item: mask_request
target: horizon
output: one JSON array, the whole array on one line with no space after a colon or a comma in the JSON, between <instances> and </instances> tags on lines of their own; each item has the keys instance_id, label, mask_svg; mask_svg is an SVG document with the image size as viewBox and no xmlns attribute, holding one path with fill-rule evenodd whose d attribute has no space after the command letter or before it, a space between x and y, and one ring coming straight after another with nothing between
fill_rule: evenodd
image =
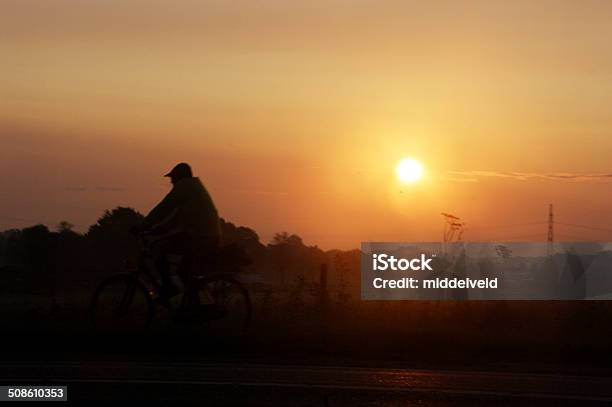
<instances>
[{"instance_id":1,"label":"horizon","mask_svg":"<svg viewBox=\"0 0 612 407\"><path fill-rule=\"evenodd\" d=\"M31 224L21 227L0 229L0 235L15 230L21 230L39 226L44 226L51 232L60 232L60 228L65 228L82 236L87 235L92 226L97 225L99 220L108 213L110 213L117 209L130 209L141 215L144 215L134 208L117 206L117 207L108 209L93 223L85 228L79 227L69 221L64 219L53 225L47 224L30 219L8 218L3 219L22 223L31 222ZM360 242L358 247L332 247L324 248L315 243L309 242L304 242L302 237L294 233L283 231L276 232L270 239L262 239L258 231L248 225L237 224L227 219L220 217L222 221L235 227L244 227L249 229L255 233L258 238L258 242L266 246L274 243L274 239L276 235L287 234L288 236L297 235L302 241L305 246L317 248L325 252L362 250L363 244L366 243L370 244L375 241L365 242ZM542 233L536 234L493 239L471 240L456 239L456 233L447 241L449 244L458 243L486 243L523 244L533 245L534 243L551 244L542 239L532 240ZM566 223L564 222L552 221L553 228L568 226L575 230L577 229L610 233L612 230L585 225ZM532 222L534 223L509 225L498 225L491 227L485 227L481 229L509 230L519 227L533 227L537 225L541 228L548 227L552 224L547 222ZM604 243L604 241L595 242L593 239L577 238L572 239L554 239L554 245L573 243L583 244L596 243ZM440 244L444 244L444 235L441 239L428 241L405 241L401 243L420 244L428 244L433 243ZM389 243L391 242L378 241L375 243ZM561 236L569 236L562 233Z\"/></svg>"}]
</instances>

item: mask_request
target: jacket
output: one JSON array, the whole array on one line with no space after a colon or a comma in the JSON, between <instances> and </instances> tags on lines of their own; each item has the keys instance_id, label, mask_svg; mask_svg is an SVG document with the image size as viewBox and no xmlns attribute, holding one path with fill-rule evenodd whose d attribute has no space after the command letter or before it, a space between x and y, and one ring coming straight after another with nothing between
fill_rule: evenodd
<instances>
[{"instance_id":1,"label":"jacket","mask_svg":"<svg viewBox=\"0 0 612 407\"><path fill-rule=\"evenodd\" d=\"M170 223L178 231L184 232L195 237L220 237L220 225L217 210L207 190L197 177L182 178L175 183L172 189L156 207L146 216L142 226L145 229L149 229L157 225Z\"/></svg>"}]
</instances>

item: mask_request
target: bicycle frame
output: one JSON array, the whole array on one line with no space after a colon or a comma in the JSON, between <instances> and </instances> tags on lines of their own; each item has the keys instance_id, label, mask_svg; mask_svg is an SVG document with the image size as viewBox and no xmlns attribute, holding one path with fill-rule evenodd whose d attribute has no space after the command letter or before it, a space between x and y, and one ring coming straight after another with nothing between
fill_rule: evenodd
<instances>
[{"instance_id":1,"label":"bicycle frame","mask_svg":"<svg viewBox=\"0 0 612 407\"><path fill-rule=\"evenodd\" d=\"M161 288L161 283L155 275L155 268L153 254L151 251L151 245L155 240L146 239L149 234L140 234L139 238L141 245L139 256L135 267L131 268L126 265L126 272L134 275L139 280L143 282L152 298Z\"/></svg>"},{"instance_id":2,"label":"bicycle frame","mask_svg":"<svg viewBox=\"0 0 612 407\"><path fill-rule=\"evenodd\" d=\"M153 300L155 300L155 294L158 293L161 287L161 283L155 275L156 269L154 262L153 254L150 246L156 242L171 237L167 235L163 235L157 239L151 238L146 238L153 235L145 233L139 235L141 243L141 249L135 270L127 270L131 273L134 274L136 278L143 282ZM183 301L189 302L193 301L193 294L198 294L198 288L193 286L193 282L189 281L185 281L185 287ZM178 268L183 267L184 255L179 262L168 262ZM170 304L164 303L163 305L167 306Z\"/></svg>"}]
</instances>

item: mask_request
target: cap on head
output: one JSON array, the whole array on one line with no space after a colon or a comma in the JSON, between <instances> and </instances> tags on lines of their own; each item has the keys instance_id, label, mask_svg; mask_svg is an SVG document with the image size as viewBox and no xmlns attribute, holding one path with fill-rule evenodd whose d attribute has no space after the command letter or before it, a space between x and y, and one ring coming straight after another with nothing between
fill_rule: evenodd
<instances>
[{"instance_id":1,"label":"cap on head","mask_svg":"<svg viewBox=\"0 0 612 407\"><path fill-rule=\"evenodd\" d=\"M193 177L191 167L186 163L179 163L168 173L163 176L168 177L169 177L173 179L178 179Z\"/></svg>"}]
</instances>

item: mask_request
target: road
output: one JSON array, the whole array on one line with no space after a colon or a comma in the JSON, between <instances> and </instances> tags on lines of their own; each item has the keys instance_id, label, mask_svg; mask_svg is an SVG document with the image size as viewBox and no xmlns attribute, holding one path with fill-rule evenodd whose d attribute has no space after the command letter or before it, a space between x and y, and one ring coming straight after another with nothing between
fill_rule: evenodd
<instances>
[{"instance_id":1,"label":"road","mask_svg":"<svg viewBox=\"0 0 612 407\"><path fill-rule=\"evenodd\" d=\"M612 404L612 378L605 377L547 374L525 374L517 373L366 368L356 367L294 365L274 365L259 363L243 363L235 361L224 363L124 362L42 362L4 362L0 370L0 381L5 384L64 384L69 386L69 399L73 401L91 399L108 401L118 399L131 399L143 401L177 400L197 404L205 400L211 404L230 405L234 404L269 405L281 404L302 405L354 405L362 402L371 405L464 405L496 404L503 400L505 405L557 405L560 401L578 404Z\"/></svg>"}]
</instances>

